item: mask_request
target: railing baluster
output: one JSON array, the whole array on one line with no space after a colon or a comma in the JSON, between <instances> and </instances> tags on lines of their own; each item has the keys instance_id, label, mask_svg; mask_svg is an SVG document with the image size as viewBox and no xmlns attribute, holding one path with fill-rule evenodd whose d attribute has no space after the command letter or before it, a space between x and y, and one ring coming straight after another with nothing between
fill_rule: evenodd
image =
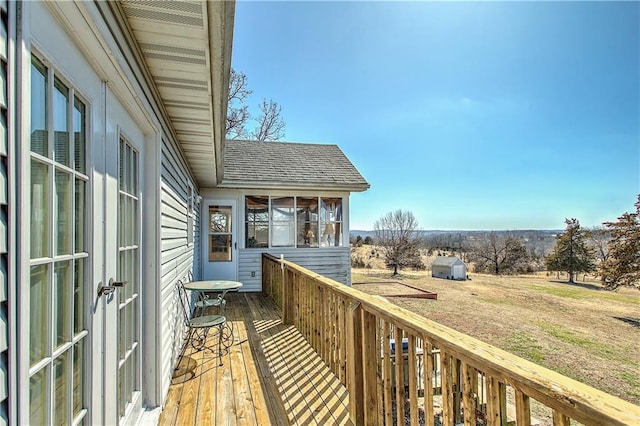
<instances>
[{"instance_id":1,"label":"railing baluster","mask_svg":"<svg viewBox=\"0 0 640 426\"><path fill-rule=\"evenodd\" d=\"M442 349L440 354L441 370L442 401L443 417L443 425L450 426L454 424L454 400L453 381L452 360L450 355Z\"/></svg>"},{"instance_id":2,"label":"railing baluster","mask_svg":"<svg viewBox=\"0 0 640 426\"><path fill-rule=\"evenodd\" d=\"M423 335L423 385L424 389L423 393L424 399L425 423L426 426L435 426L433 404L434 370L433 351L433 347L429 341L428 343L426 336Z\"/></svg>"},{"instance_id":3,"label":"railing baluster","mask_svg":"<svg viewBox=\"0 0 640 426\"><path fill-rule=\"evenodd\" d=\"M364 412L365 408L363 390L362 357L362 329L361 306L359 302L351 302L347 310L347 319L346 323L347 329L347 376L348 374L347 386L349 393L349 403L350 419L354 425L361 425L364 421Z\"/></svg>"},{"instance_id":4,"label":"railing baluster","mask_svg":"<svg viewBox=\"0 0 640 426\"><path fill-rule=\"evenodd\" d=\"M464 411L464 422L465 426L476 426L476 416L477 402L476 398L477 384L477 373L476 369L464 362L461 363L462 385L462 395Z\"/></svg>"},{"instance_id":5,"label":"railing baluster","mask_svg":"<svg viewBox=\"0 0 640 426\"><path fill-rule=\"evenodd\" d=\"M408 372L409 398L410 420L410 424L413 426L418 426L418 414L417 391L418 390L416 364L417 360L416 353L416 337L412 334L408 334L408 349L407 353L408 359Z\"/></svg>"},{"instance_id":6,"label":"railing baluster","mask_svg":"<svg viewBox=\"0 0 640 426\"><path fill-rule=\"evenodd\" d=\"M501 415L501 394L499 381L493 377L486 377L487 385L487 424L493 426L502 426Z\"/></svg>"},{"instance_id":7,"label":"railing baluster","mask_svg":"<svg viewBox=\"0 0 640 426\"><path fill-rule=\"evenodd\" d=\"M383 359L382 365L383 387L384 412L385 424L389 425L393 425L392 410L392 395L393 387L391 379L391 367L392 369L390 344L391 336L391 329L388 321L384 320L383 324L382 355Z\"/></svg>"},{"instance_id":8,"label":"railing baluster","mask_svg":"<svg viewBox=\"0 0 640 426\"><path fill-rule=\"evenodd\" d=\"M556 426L570 426L570 418L565 415L555 410L553 410L553 425Z\"/></svg>"},{"instance_id":9,"label":"railing baluster","mask_svg":"<svg viewBox=\"0 0 640 426\"><path fill-rule=\"evenodd\" d=\"M379 422L378 398L377 391L378 386L377 371L377 360L379 357L379 344L377 338L377 321L376 316L362 309L362 356L363 360L361 368L364 376L364 381L363 385L364 393L365 413L364 424L369 425L377 425Z\"/></svg>"},{"instance_id":10,"label":"railing baluster","mask_svg":"<svg viewBox=\"0 0 640 426\"><path fill-rule=\"evenodd\" d=\"M528 396L518 389L516 387L515 392L516 420L517 426L530 426L531 422L530 405L530 401Z\"/></svg>"},{"instance_id":11,"label":"railing baluster","mask_svg":"<svg viewBox=\"0 0 640 426\"><path fill-rule=\"evenodd\" d=\"M404 374L403 339L403 330L395 325L394 329L395 371L396 403L397 423L404 422L405 410L405 397Z\"/></svg>"}]
</instances>

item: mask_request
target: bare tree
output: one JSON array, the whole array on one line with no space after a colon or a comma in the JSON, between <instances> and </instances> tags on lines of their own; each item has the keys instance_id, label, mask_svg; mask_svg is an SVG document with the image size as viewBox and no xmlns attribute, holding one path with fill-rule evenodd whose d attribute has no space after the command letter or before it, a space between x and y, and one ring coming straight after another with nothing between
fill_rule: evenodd
<instances>
[{"instance_id":1,"label":"bare tree","mask_svg":"<svg viewBox=\"0 0 640 426\"><path fill-rule=\"evenodd\" d=\"M375 242L381 248L386 264L388 268L393 268L393 275L397 275L399 269L409 266L419 267L422 263L420 258L419 247L421 243L421 239L417 230L418 224L413 213L406 211L398 210L386 214L374 222Z\"/></svg>"},{"instance_id":2,"label":"bare tree","mask_svg":"<svg viewBox=\"0 0 640 426\"><path fill-rule=\"evenodd\" d=\"M526 247L521 239L514 235L505 234L499 234L492 231L472 245L469 257L474 263L475 271L486 271L496 275L505 274L516 273L523 264L527 257Z\"/></svg>"},{"instance_id":3,"label":"bare tree","mask_svg":"<svg viewBox=\"0 0 640 426\"><path fill-rule=\"evenodd\" d=\"M247 76L242 72L238 72L233 69L231 69L228 97L228 106L226 122L226 134L227 138L234 139L242 138L247 136L245 126L250 117L245 101L252 92L247 86Z\"/></svg>"},{"instance_id":4,"label":"bare tree","mask_svg":"<svg viewBox=\"0 0 640 426\"><path fill-rule=\"evenodd\" d=\"M608 244L611 239L611 234L608 230L601 226L596 226L587 230L588 241L590 245L594 248L596 257L599 262L607 261L608 256Z\"/></svg>"},{"instance_id":5,"label":"bare tree","mask_svg":"<svg viewBox=\"0 0 640 426\"><path fill-rule=\"evenodd\" d=\"M282 108L279 104L272 100L264 100L258 105L262 113L256 118L252 117L249 111L249 107L246 103L252 92L248 87L248 81L247 76L242 72L231 69L228 97L228 105L226 121L226 137L229 139L241 139L250 137L262 141L272 141L282 139L285 135L285 123L282 117ZM252 120L256 122L256 126L254 130L250 132L247 131L247 124Z\"/></svg>"},{"instance_id":6,"label":"bare tree","mask_svg":"<svg viewBox=\"0 0 640 426\"><path fill-rule=\"evenodd\" d=\"M284 137L285 124L281 116L282 107L279 104L272 100L266 101L268 100L263 99L260 105L261 114L257 120L258 125L253 132L252 135L256 140L263 141L273 141L278 140Z\"/></svg>"}]
</instances>

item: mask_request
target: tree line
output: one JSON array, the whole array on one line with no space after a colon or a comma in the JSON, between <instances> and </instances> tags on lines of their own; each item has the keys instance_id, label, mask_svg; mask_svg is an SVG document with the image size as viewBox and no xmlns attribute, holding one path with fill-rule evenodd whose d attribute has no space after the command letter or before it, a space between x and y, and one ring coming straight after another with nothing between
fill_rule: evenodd
<instances>
[{"instance_id":1,"label":"tree line","mask_svg":"<svg viewBox=\"0 0 640 426\"><path fill-rule=\"evenodd\" d=\"M516 232L479 232L469 236L454 234L425 236L418 228L418 224L412 212L399 210L387 213L374 223L374 238L357 236L350 242L356 246L370 244L378 247L388 269L392 269L395 276L403 268L424 269L420 250L426 250L429 255L436 252L456 253L466 262L473 263L474 271L498 275L528 273L542 270L564 272L568 273L568 282L573 283L579 273L597 273L604 289L613 290L623 285L640 289L640 193L632 211L623 213L616 221L604 222L602 227L583 228L576 218L565 218L565 230L556 235L551 250L546 250L546 242L532 231L526 238Z\"/></svg>"}]
</instances>

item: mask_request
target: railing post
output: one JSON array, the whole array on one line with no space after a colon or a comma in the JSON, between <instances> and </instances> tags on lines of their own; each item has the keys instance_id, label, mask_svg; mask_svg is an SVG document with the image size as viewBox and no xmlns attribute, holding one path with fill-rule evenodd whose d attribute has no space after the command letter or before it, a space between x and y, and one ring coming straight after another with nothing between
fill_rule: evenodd
<instances>
[{"instance_id":1,"label":"railing post","mask_svg":"<svg viewBox=\"0 0 640 426\"><path fill-rule=\"evenodd\" d=\"M295 289L294 288L294 283L292 282L286 283L286 277L284 261L284 255L281 254L280 257L281 281L281 296L283 323L290 326L293 322L292 321L291 309L293 302Z\"/></svg>"},{"instance_id":2,"label":"railing post","mask_svg":"<svg viewBox=\"0 0 640 426\"><path fill-rule=\"evenodd\" d=\"M377 404L381 403L378 398L378 386L377 361L380 357L380 349L377 330L378 326L375 315L362 310L362 357L363 361L361 369L363 373L363 387L364 393L365 415L364 424L369 425L376 425L381 423L379 416L381 413L381 407Z\"/></svg>"},{"instance_id":3,"label":"railing post","mask_svg":"<svg viewBox=\"0 0 640 426\"><path fill-rule=\"evenodd\" d=\"M347 386L349 393L349 405L350 419L354 425L362 425L364 421L364 384L362 362L362 328L361 307L360 302L351 302L347 310L346 332L347 332Z\"/></svg>"}]
</instances>

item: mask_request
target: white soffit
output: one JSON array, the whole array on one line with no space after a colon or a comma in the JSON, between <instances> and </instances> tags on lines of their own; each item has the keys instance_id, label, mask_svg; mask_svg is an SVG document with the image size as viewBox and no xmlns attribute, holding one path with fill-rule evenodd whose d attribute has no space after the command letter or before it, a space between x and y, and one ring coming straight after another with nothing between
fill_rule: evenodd
<instances>
[{"instance_id":1,"label":"white soffit","mask_svg":"<svg viewBox=\"0 0 640 426\"><path fill-rule=\"evenodd\" d=\"M222 111L226 109L226 97L220 95L227 90L223 87L225 63L230 63L230 58L224 58L230 50L231 37L224 41L226 27L225 2L191 1L153 1L127 0L120 3L121 7L149 71L153 79L187 161L199 185L212 187L216 185L222 159L224 128Z\"/></svg>"}]
</instances>

